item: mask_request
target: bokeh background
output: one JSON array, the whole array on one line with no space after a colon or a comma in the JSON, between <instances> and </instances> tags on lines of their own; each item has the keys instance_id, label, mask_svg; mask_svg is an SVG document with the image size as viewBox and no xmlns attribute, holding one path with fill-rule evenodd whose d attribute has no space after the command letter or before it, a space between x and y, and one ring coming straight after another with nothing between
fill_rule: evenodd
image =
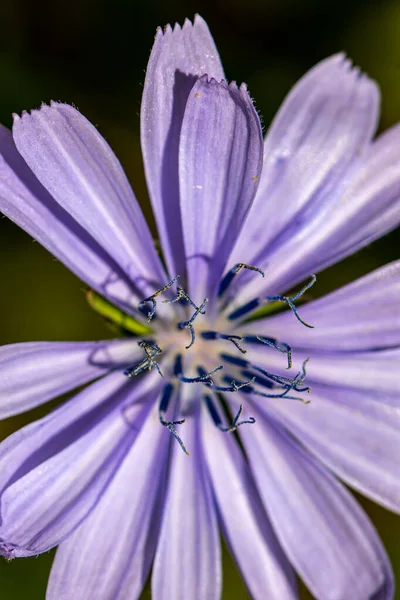
<instances>
[{"instance_id":1,"label":"bokeh background","mask_svg":"<svg viewBox=\"0 0 400 600\"><path fill-rule=\"evenodd\" d=\"M139 138L139 110L145 68L157 26L184 20L198 12L208 21L222 57L228 78L246 82L267 127L284 96L296 80L317 61L342 49L365 71L379 82L383 95L381 130L400 120L400 0L369 2L358 0L216 0L210 2L186 0L70 0L66 2L21 0L0 3L0 20L2 32L0 42L0 121L10 127L12 113L35 107L52 99L73 103L97 126L119 156L147 216L151 218L141 162ZM36 340L73 340L100 339L110 335L104 324L86 305L83 285L27 235L6 219L0 219L0 344ZM11 600L44 598L46 582L53 556L51 552L37 558L0 563L0 596ZM320 275L314 292L321 294L399 256L399 230ZM400 581L400 518L365 500L361 501L379 531L391 557L397 576ZM248 595L231 558L224 552L224 600L245 600ZM49 403L45 407L0 423L0 438L5 437L18 427L48 411L55 403ZM147 587L142 597L151 598ZM303 598L312 598L303 588Z\"/></svg>"}]
</instances>

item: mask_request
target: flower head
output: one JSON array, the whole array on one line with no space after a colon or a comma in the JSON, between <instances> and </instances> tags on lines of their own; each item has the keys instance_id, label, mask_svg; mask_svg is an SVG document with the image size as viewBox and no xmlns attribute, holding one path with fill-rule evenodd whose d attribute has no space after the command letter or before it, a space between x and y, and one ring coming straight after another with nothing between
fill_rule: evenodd
<instances>
[{"instance_id":1,"label":"flower head","mask_svg":"<svg viewBox=\"0 0 400 600\"><path fill-rule=\"evenodd\" d=\"M85 384L90 384L44 418L11 435L0 445L0 552L7 558L35 555L59 545L49 584L48 599L138 599L152 565L152 586L154 599L218 599L221 591L220 527L253 598L289 599L297 597L295 570L319 600L392 599L393 583L389 560L367 516L335 476L394 511L400 509L398 379L396 368L400 356L399 263L393 263L325 297L304 304L318 272L394 228L400 221L400 129L396 127L373 142L380 100L376 85L338 54L317 65L292 89L263 141L259 118L245 86L226 82L220 60L205 22L198 16L193 22L158 31L148 65L142 103L141 140L147 181L163 253L160 259L137 201L116 157L95 128L73 107L57 103L15 117L13 131L0 129L0 210L31 234L87 284L90 305L117 325L122 337L102 342L14 344L0 348L0 416L20 413Z\"/></svg>"}]
</instances>

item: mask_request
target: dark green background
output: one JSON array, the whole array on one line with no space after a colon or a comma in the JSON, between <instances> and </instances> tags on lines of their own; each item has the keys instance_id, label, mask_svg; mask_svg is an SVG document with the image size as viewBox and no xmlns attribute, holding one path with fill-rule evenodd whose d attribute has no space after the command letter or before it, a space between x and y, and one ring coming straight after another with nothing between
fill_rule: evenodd
<instances>
[{"instance_id":1,"label":"dark green background","mask_svg":"<svg viewBox=\"0 0 400 600\"><path fill-rule=\"evenodd\" d=\"M219 49L228 78L247 82L266 128L288 89L315 62L339 50L345 50L355 63L379 82L383 95L381 128L385 129L400 119L400 0L369 2L345 0L216 0L212 2L133 0L69 0L65 2L21 0L1 4L0 78L1 84L0 121L11 125L11 113L35 107L52 99L73 103L98 126L119 157L149 218L149 207L143 176L139 142L139 111L144 71L157 25L181 21L197 12L207 19ZM81 283L28 236L5 219L0 219L0 343L40 340L79 340L104 338L110 333L86 305ZM36 558L0 563L0 596L15 599L43 599L52 557L52 553ZM322 293L398 257L399 235L398 231L319 276L316 293ZM400 581L400 518L364 500L363 504L375 523L391 556L394 568ZM224 599L242 600L249 597L231 560L226 554L224 565ZM0 423L0 437L4 437L23 424L47 412L48 406Z\"/></svg>"}]
</instances>

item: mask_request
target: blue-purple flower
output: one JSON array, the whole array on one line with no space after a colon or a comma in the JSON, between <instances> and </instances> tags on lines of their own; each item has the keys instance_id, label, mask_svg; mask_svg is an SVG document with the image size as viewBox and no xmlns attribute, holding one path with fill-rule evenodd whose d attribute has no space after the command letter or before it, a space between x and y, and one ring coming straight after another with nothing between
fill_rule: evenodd
<instances>
[{"instance_id":1,"label":"blue-purple flower","mask_svg":"<svg viewBox=\"0 0 400 600\"><path fill-rule=\"evenodd\" d=\"M226 83L218 54L205 22L197 16L194 22L157 32L147 71L141 111L141 139L147 181L163 253L160 259L138 204L118 161L98 131L73 107L55 103L15 118L12 132L0 128L0 209L88 284L90 304L117 321L124 337L99 342L14 344L0 348L0 415L4 418L27 410L90 382L52 413L14 433L0 445L0 552L7 558L33 556L59 545L47 590L49 600L122 600L138 598L152 566L152 596L157 600L214 600L221 594L220 529L226 539L253 599L283 600L297 598L296 571L318 600L393 599L393 578L386 552L365 513L336 477L393 511L400 509L399 397L400 319L400 262L393 263L318 300L302 304L318 272L395 228L400 222L400 130L398 126L373 140L380 108L377 86L338 54L318 64L292 89L263 141L259 118L245 86Z\"/></svg>"}]
</instances>

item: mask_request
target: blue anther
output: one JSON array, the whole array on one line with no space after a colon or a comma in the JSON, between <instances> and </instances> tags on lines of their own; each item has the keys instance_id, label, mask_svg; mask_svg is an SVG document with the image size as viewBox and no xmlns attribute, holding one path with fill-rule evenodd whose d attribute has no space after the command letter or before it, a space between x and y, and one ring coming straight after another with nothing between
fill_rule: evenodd
<instances>
[{"instance_id":1,"label":"blue anther","mask_svg":"<svg viewBox=\"0 0 400 600\"><path fill-rule=\"evenodd\" d=\"M222 421L216 408L210 396L206 395L204 397L207 407L215 425L218 427L222 424Z\"/></svg>"},{"instance_id":2,"label":"blue anther","mask_svg":"<svg viewBox=\"0 0 400 600\"><path fill-rule=\"evenodd\" d=\"M258 298L256 298L229 314L227 318L230 320L235 320L242 317L248 313L256 309L260 304L262 300Z\"/></svg>"},{"instance_id":3,"label":"blue anther","mask_svg":"<svg viewBox=\"0 0 400 600\"><path fill-rule=\"evenodd\" d=\"M237 356L230 355L230 354L221 353L220 356L221 359L233 365L245 368L251 366L251 364L246 360Z\"/></svg>"},{"instance_id":4,"label":"blue anther","mask_svg":"<svg viewBox=\"0 0 400 600\"><path fill-rule=\"evenodd\" d=\"M140 309L144 307L146 303L151 303L152 307L147 315L148 322L150 322L154 315L156 310L156 302L155 298L164 292L168 289L179 279L179 275L176 275L173 279L164 286L158 290L153 294L147 298L143 299L139 304Z\"/></svg>"},{"instance_id":5,"label":"blue anther","mask_svg":"<svg viewBox=\"0 0 400 600\"><path fill-rule=\"evenodd\" d=\"M268 379L257 374L252 373L250 370L245 369L241 372L243 376L249 378L255 377L255 381L254 383L270 389L274 387L274 384L269 380Z\"/></svg>"},{"instance_id":6,"label":"blue anther","mask_svg":"<svg viewBox=\"0 0 400 600\"><path fill-rule=\"evenodd\" d=\"M234 278L242 269L246 269L258 272L264 277L264 272L260 268L245 264L246 263L238 263L225 275L221 281L218 292L218 296L221 297L229 286Z\"/></svg>"},{"instance_id":7,"label":"blue anther","mask_svg":"<svg viewBox=\"0 0 400 600\"><path fill-rule=\"evenodd\" d=\"M182 368L182 357L179 353L176 357L174 367L174 373L175 377L180 377L182 374L183 369Z\"/></svg>"},{"instance_id":8,"label":"blue anther","mask_svg":"<svg viewBox=\"0 0 400 600\"><path fill-rule=\"evenodd\" d=\"M162 413L166 413L168 409L170 400L174 390L174 385L173 387L172 383L168 383L164 388L161 398L159 406L159 412Z\"/></svg>"},{"instance_id":9,"label":"blue anther","mask_svg":"<svg viewBox=\"0 0 400 600\"><path fill-rule=\"evenodd\" d=\"M298 293L290 297L277 295L273 296L267 296L263 298L256 298L229 314L227 318L230 320L236 320L255 310L262 302L282 302L288 304L288 305L299 322L306 326L306 327L313 328L313 326L302 320L299 315L296 307L294 303L297 300L309 289L313 286L316 281L316 276L312 273L310 282L303 287Z\"/></svg>"}]
</instances>

